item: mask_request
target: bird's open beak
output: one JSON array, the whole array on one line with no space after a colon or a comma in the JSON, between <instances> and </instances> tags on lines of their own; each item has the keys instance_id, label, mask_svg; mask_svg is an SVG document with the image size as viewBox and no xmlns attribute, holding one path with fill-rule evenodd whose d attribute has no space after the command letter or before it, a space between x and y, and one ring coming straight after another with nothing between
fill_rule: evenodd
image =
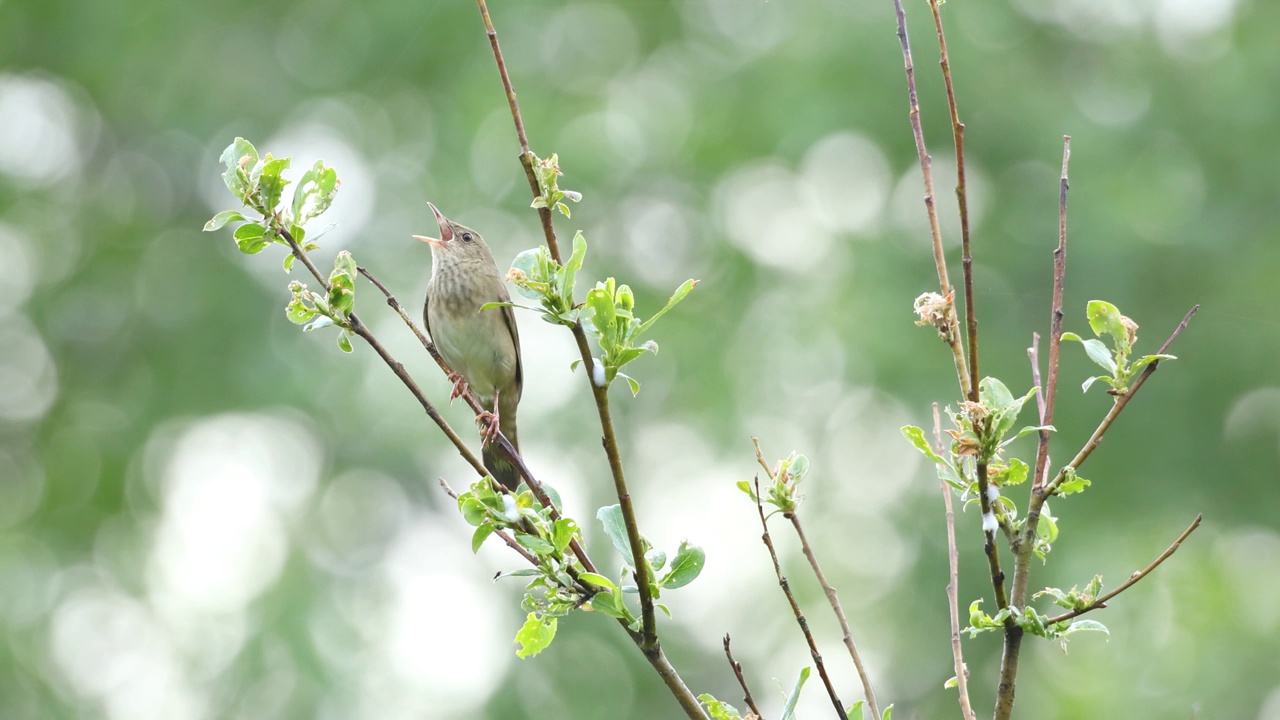
<instances>
[{"instance_id":1,"label":"bird's open beak","mask_svg":"<svg viewBox=\"0 0 1280 720\"><path fill-rule=\"evenodd\" d=\"M440 239L417 235L413 235L414 238L427 243L435 247L444 247L449 241L453 240L454 234L453 230L448 220L438 209L433 203L427 203L435 216L440 232Z\"/></svg>"}]
</instances>

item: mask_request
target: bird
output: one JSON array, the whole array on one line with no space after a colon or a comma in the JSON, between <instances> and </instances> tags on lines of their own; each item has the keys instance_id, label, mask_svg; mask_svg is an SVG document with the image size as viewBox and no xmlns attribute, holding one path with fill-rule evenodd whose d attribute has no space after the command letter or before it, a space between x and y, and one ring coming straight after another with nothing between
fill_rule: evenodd
<instances>
[{"instance_id":1,"label":"bird","mask_svg":"<svg viewBox=\"0 0 1280 720\"><path fill-rule=\"evenodd\" d=\"M431 276L427 286L423 314L424 322L433 343L453 371L449 378L454 384L451 399L458 397L469 387L486 411L476 418L482 425L482 460L494 479L508 489L515 490L521 481L514 465L494 441L499 430L518 452L517 425L517 407L522 394L523 374L519 336L513 309L509 305L481 311L486 303L510 303L510 297L490 249L478 232L446 218L434 204L428 203L438 225L440 237L412 236L429 244L432 256Z\"/></svg>"}]
</instances>

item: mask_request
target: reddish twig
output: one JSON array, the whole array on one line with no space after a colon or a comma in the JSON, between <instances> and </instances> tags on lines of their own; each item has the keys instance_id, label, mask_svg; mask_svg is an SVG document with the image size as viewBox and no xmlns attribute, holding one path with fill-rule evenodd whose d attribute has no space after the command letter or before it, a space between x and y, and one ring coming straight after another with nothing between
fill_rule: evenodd
<instances>
[{"instance_id":1,"label":"reddish twig","mask_svg":"<svg viewBox=\"0 0 1280 720\"><path fill-rule=\"evenodd\" d=\"M746 705L750 710L758 719L763 720L763 716L756 705L750 690L744 677L741 664L734 658L731 650L730 635L726 634L723 639L723 645L725 654L738 682L744 693L743 700Z\"/></svg>"},{"instance_id":2,"label":"reddish twig","mask_svg":"<svg viewBox=\"0 0 1280 720\"><path fill-rule=\"evenodd\" d=\"M945 480L939 480L944 500L948 546L949 580L946 588L951 626L951 644L959 695L958 699L964 720L977 720L970 702L967 683L968 671L963 659L962 640L959 617L958 584L958 552L956 544L954 514L950 487ZM940 455L946 451L941 436L941 425L937 402L933 406L934 434L937 451Z\"/></svg>"}]
</instances>

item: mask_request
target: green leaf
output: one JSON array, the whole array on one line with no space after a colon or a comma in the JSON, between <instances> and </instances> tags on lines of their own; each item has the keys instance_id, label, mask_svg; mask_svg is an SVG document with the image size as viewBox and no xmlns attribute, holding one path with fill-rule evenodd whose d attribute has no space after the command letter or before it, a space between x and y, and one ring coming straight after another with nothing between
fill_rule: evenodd
<instances>
[{"instance_id":1,"label":"green leaf","mask_svg":"<svg viewBox=\"0 0 1280 720\"><path fill-rule=\"evenodd\" d=\"M1118 369L1110 351L1102 341L1097 339L1084 339L1073 333L1062 334L1062 340L1072 340L1081 342L1089 358L1098 365L1105 368L1113 377Z\"/></svg>"},{"instance_id":2,"label":"green leaf","mask_svg":"<svg viewBox=\"0 0 1280 720\"><path fill-rule=\"evenodd\" d=\"M632 550L629 542L628 535L620 505L603 506L597 513L597 518L603 524L605 532L610 538L615 548L623 558L627 566L631 566L633 561Z\"/></svg>"},{"instance_id":3,"label":"green leaf","mask_svg":"<svg viewBox=\"0 0 1280 720\"><path fill-rule=\"evenodd\" d=\"M543 538L523 533L516 533L515 538L518 544L519 544L536 555L542 556L551 555L555 550L555 546Z\"/></svg>"},{"instance_id":4,"label":"green leaf","mask_svg":"<svg viewBox=\"0 0 1280 720\"><path fill-rule=\"evenodd\" d=\"M247 219L237 210L227 210L218 213L210 220L206 223L202 230L206 232L215 231L221 228L229 222L236 221L243 221Z\"/></svg>"},{"instance_id":5,"label":"green leaf","mask_svg":"<svg viewBox=\"0 0 1280 720\"><path fill-rule=\"evenodd\" d=\"M757 501L757 497L750 482L744 480L737 482L736 486L750 498L753 502Z\"/></svg>"},{"instance_id":6,"label":"green leaf","mask_svg":"<svg viewBox=\"0 0 1280 720\"><path fill-rule=\"evenodd\" d=\"M666 575L661 579L660 583L664 588L675 589L687 585L697 578L705 566L705 550L683 541Z\"/></svg>"},{"instance_id":7,"label":"green leaf","mask_svg":"<svg viewBox=\"0 0 1280 720\"><path fill-rule=\"evenodd\" d=\"M849 720L864 720L864 706L865 702L862 700L858 700L848 710L845 717Z\"/></svg>"},{"instance_id":8,"label":"green leaf","mask_svg":"<svg viewBox=\"0 0 1280 720\"><path fill-rule=\"evenodd\" d=\"M587 248L587 244L582 233L578 230L573 239L571 256L560 271L560 296L567 301L572 302L577 274L583 265Z\"/></svg>"},{"instance_id":9,"label":"green leaf","mask_svg":"<svg viewBox=\"0 0 1280 720\"><path fill-rule=\"evenodd\" d=\"M924 431L918 427L908 425L901 428L902 434L921 452L928 458L938 464L946 464L945 460L935 452L925 437Z\"/></svg>"},{"instance_id":10,"label":"green leaf","mask_svg":"<svg viewBox=\"0 0 1280 720\"><path fill-rule=\"evenodd\" d=\"M537 654L548 647L553 640L556 632L557 621L555 617L541 617L537 614L530 612L524 624L515 636L515 642L522 646L516 651L517 656L523 659Z\"/></svg>"},{"instance_id":11,"label":"green leaf","mask_svg":"<svg viewBox=\"0 0 1280 720\"><path fill-rule=\"evenodd\" d=\"M237 137L223 152L220 159L227 169L222 175L224 182L233 195L243 202L251 189L247 169L258 164L259 156L253 145L243 138Z\"/></svg>"},{"instance_id":12,"label":"green leaf","mask_svg":"<svg viewBox=\"0 0 1280 720\"><path fill-rule=\"evenodd\" d=\"M291 159L287 158L269 159L263 164L259 181L259 185L262 203L261 208L266 215L274 214L279 203L284 187L290 182L281 176L282 171L289 167Z\"/></svg>"},{"instance_id":13,"label":"green leaf","mask_svg":"<svg viewBox=\"0 0 1280 720\"><path fill-rule=\"evenodd\" d=\"M1134 374L1150 363L1166 360L1175 360L1176 356L1165 354L1156 354L1154 355L1146 355L1134 361L1129 368L1130 374Z\"/></svg>"},{"instance_id":14,"label":"green leaf","mask_svg":"<svg viewBox=\"0 0 1280 720\"><path fill-rule=\"evenodd\" d=\"M1086 620L1076 620L1063 632L1063 636L1084 631L1101 632L1109 637L1109 630L1102 623L1092 620L1084 619Z\"/></svg>"},{"instance_id":15,"label":"green leaf","mask_svg":"<svg viewBox=\"0 0 1280 720\"><path fill-rule=\"evenodd\" d=\"M1042 510L1037 523L1037 538L1043 544L1050 545L1055 542L1058 536L1058 530L1055 519L1048 514L1047 508Z\"/></svg>"},{"instance_id":16,"label":"green leaf","mask_svg":"<svg viewBox=\"0 0 1280 720\"><path fill-rule=\"evenodd\" d=\"M616 376L622 378L627 381L629 387L634 397L637 396L640 390L640 383L632 377L624 373L619 372Z\"/></svg>"},{"instance_id":17,"label":"green leaf","mask_svg":"<svg viewBox=\"0 0 1280 720\"><path fill-rule=\"evenodd\" d=\"M270 238L265 237L266 228L257 223L247 223L236 228L233 236L241 252L247 254L255 254L262 251L271 242Z\"/></svg>"},{"instance_id":18,"label":"green leaf","mask_svg":"<svg viewBox=\"0 0 1280 720\"><path fill-rule=\"evenodd\" d=\"M586 298L586 306L589 312L588 318L602 337L607 337L616 320L616 312L612 295L605 288L597 287L588 292ZM606 346L602 341L602 347Z\"/></svg>"},{"instance_id":19,"label":"green leaf","mask_svg":"<svg viewBox=\"0 0 1280 720\"><path fill-rule=\"evenodd\" d=\"M1064 471L1066 474L1064 480L1058 487L1055 494L1063 496L1081 492L1091 485L1091 481L1078 476L1073 468L1067 467Z\"/></svg>"},{"instance_id":20,"label":"green leaf","mask_svg":"<svg viewBox=\"0 0 1280 720\"><path fill-rule=\"evenodd\" d=\"M595 610L611 617L626 620L630 620L630 615L622 602L620 594L615 590L603 590L593 596L589 605Z\"/></svg>"},{"instance_id":21,"label":"green leaf","mask_svg":"<svg viewBox=\"0 0 1280 720\"><path fill-rule=\"evenodd\" d=\"M713 720L741 720L741 716L737 710L733 706L715 699L712 695L704 693L698 696L698 700L707 710Z\"/></svg>"},{"instance_id":22,"label":"green leaf","mask_svg":"<svg viewBox=\"0 0 1280 720\"><path fill-rule=\"evenodd\" d=\"M1016 458L1011 458L1008 462L1008 469L1003 479L1003 485L1010 486L1020 484L1026 480L1030 469L1026 463Z\"/></svg>"},{"instance_id":23,"label":"green leaf","mask_svg":"<svg viewBox=\"0 0 1280 720\"><path fill-rule=\"evenodd\" d=\"M578 533L578 527L575 520L563 517L555 521L553 528L553 534L552 541L557 553L563 553L570 543Z\"/></svg>"},{"instance_id":24,"label":"green leaf","mask_svg":"<svg viewBox=\"0 0 1280 720\"><path fill-rule=\"evenodd\" d=\"M638 337L653 325L661 316L665 314L686 297L693 288L698 284L699 280L689 279L679 286L662 309L646 321L642 323L636 331L634 336Z\"/></svg>"},{"instance_id":25,"label":"green leaf","mask_svg":"<svg viewBox=\"0 0 1280 720\"><path fill-rule=\"evenodd\" d=\"M1108 335L1112 337L1115 347L1126 355L1130 348L1128 329L1124 325L1121 314L1117 307L1107 301L1093 300L1087 303L1086 313L1091 329L1098 336Z\"/></svg>"},{"instance_id":26,"label":"green leaf","mask_svg":"<svg viewBox=\"0 0 1280 720\"><path fill-rule=\"evenodd\" d=\"M497 529L491 523L483 523L478 526L472 537L471 546L473 554L477 553L484 541Z\"/></svg>"},{"instance_id":27,"label":"green leaf","mask_svg":"<svg viewBox=\"0 0 1280 720\"><path fill-rule=\"evenodd\" d=\"M654 571L659 571L666 565L667 559L666 553L660 550L654 549L645 554L645 558Z\"/></svg>"},{"instance_id":28,"label":"green leaf","mask_svg":"<svg viewBox=\"0 0 1280 720\"><path fill-rule=\"evenodd\" d=\"M340 349L345 353L350 353L354 350L346 331L343 332L339 333L337 343Z\"/></svg>"},{"instance_id":29,"label":"green leaf","mask_svg":"<svg viewBox=\"0 0 1280 720\"><path fill-rule=\"evenodd\" d=\"M944 683L944 689L949 689L958 687L958 676L953 676Z\"/></svg>"},{"instance_id":30,"label":"green leaf","mask_svg":"<svg viewBox=\"0 0 1280 720\"><path fill-rule=\"evenodd\" d=\"M795 707L798 701L801 690L810 675L811 668L807 666L802 669L796 682L787 697L782 712L782 720L795 720Z\"/></svg>"},{"instance_id":31,"label":"green leaf","mask_svg":"<svg viewBox=\"0 0 1280 720\"><path fill-rule=\"evenodd\" d=\"M605 590L613 591L617 589L616 584L606 577L595 573L585 572L579 574L578 579L590 585Z\"/></svg>"},{"instance_id":32,"label":"green leaf","mask_svg":"<svg viewBox=\"0 0 1280 720\"><path fill-rule=\"evenodd\" d=\"M882 714L882 720L891 720L891 712L893 708L893 704L891 704L885 708Z\"/></svg>"},{"instance_id":33,"label":"green leaf","mask_svg":"<svg viewBox=\"0 0 1280 720\"><path fill-rule=\"evenodd\" d=\"M344 250L338 253L334 262L334 271L344 273L354 280L358 273L357 265L352 256L349 252Z\"/></svg>"},{"instance_id":34,"label":"green leaf","mask_svg":"<svg viewBox=\"0 0 1280 720\"><path fill-rule=\"evenodd\" d=\"M291 253L285 255L283 261L283 268L286 273L290 272L295 260L296 260L296 256Z\"/></svg>"},{"instance_id":35,"label":"green leaf","mask_svg":"<svg viewBox=\"0 0 1280 720\"><path fill-rule=\"evenodd\" d=\"M484 523L487 513L487 509L483 502L476 498L473 494L468 492L459 496L458 501L459 509L465 521L470 525L478 527Z\"/></svg>"}]
</instances>

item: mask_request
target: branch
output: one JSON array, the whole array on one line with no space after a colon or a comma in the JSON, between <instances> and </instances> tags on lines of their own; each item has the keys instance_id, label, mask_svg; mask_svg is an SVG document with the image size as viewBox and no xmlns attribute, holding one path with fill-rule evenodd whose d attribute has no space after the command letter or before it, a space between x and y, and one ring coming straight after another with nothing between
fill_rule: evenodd
<instances>
[{"instance_id":1,"label":"branch","mask_svg":"<svg viewBox=\"0 0 1280 720\"><path fill-rule=\"evenodd\" d=\"M706 714L691 691L686 687L661 650L657 633L651 569L644 556L643 538L640 533L630 492L628 488L608 403L607 387L597 386L592 378L594 362L581 321L576 321L571 329L585 369L585 375L595 401L603 435L602 441L608 460L631 551L641 609L642 631L638 644L690 718L705 718ZM515 127L521 151L520 157L532 195L536 198L541 195L521 113L491 17L485 0L476 1L495 58ZM548 249L556 263L562 263L549 206L538 210Z\"/></svg>"},{"instance_id":2,"label":"branch","mask_svg":"<svg viewBox=\"0 0 1280 720\"><path fill-rule=\"evenodd\" d=\"M1064 315L1063 306L1067 245L1067 196L1069 187L1068 168L1070 153L1070 136L1063 136L1063 154L1059 194L1059 243L1054 252L1054 275L1047 375L1048 384L1044 393L1044 404L1041 410L1041 425L1052 425L1059 366L1059 356ZM1047 478L1050 434L1049 430L1040 430L1032 488L1042 487Z\"/></svg>"},{"instance_id":3,"label":"branch","mask_svg":"<svg viewBox=\"0 0 1280 720\"><path fill-rule=\"evenodd\" d=\"M744 693L743 701L750 710L759 720L763 720L763 716L756 705L742 671L742 666L733 656L730 644L730 635L726 634L723 639L724 650L729 663Z\"/></svg>"},{"instance_id":4,"label":"branch","mask_svg":"<svg viewBox=\"0 0 1280 720\"><path fill-rule=\"evenodd\" d=\"M958 582L958 554L955 537L955 525L951 489L945 480L940 480L944 501L948 545L949 581L946 587L951 625L951 645L958 688L959 702L964 720L977 720L970 702L967 683L968 673L962 654L962 638L959 619ZM934 430L935 444L940 455L946 451L941 438L941 425L937 402L933 406Z\"/></svg>"},{"instance_id":5,"label":"branch","mask_svg":"<svg viewBox=\"0 0 1280 720\"><path fill-rule=\"evenodd\" d=\"M540 561L531 554L512 537L509 533L504 530L495 528L493 533L502 539L508 546L519 554L535 567L541 567ZM440 478L439 483L449 497L457 501L458 495L444 479Z\"/></svg>"},{"instance_id":6,"label":"branch","mask_svg":"<svg viewBox=\"0 0 1280 720\"><path fill-rule=\"evenodd\" d=\"M1126 581L1110 592L1099 597L1091 604L1083 608L1065 613L1045 620L1047 624L1053 624L1079 616L1096 609L1106 607L1106 603L1148 575L1157 567L1178 550L1182 542L1201 524L1202 514L1198 514L1191 523L1175 540L1166 550L1147 566L1141 570L1134 572Z\"/></svg>"},{"instance_id":7,"label":"branch","mask_svg":"<svg viewBox=\"0 0 1280 720\"><path fill-rule=\"evenodd\" d=\"M919 105L913 65L907 31L905 14L901 0L894 0L897 22L897 31L904 60L909 96L909 117L924 182L925 194L924 200L930 225L934 259L941 295L948 298L953 297L953 290L948 277L935 201L930 157L927 151L919 116ZM947 329L939 332L951 350L962 393L966 398L970 398L976 390L970 378L964 351L958 330L958 318L954 308L954 302L949 302L948 307Z\"/></svg>"},{"instance_id":8,"label":"branch","mask_svg":"<svg viewBox=\"0 0 1280 720\"><path fill-rule=\"evenodd\" d=\"M966 398L973 402L978 402L978 382L979 376L978 353L978 324L974 302L973 267L970 244L970 233L965 166L964 143L965 126L959 118L947 47L940 9L941 0L929 0L937 33L940 52L940 64L945 86L953 132L953 138L957 167L957 179L956 192L962 239L962 267L963 271L968 348L969 390Z\"/></svg>"},{"instance_id":9,"label":"branch","mask_svg":"<svg viewBox=\"0 0 1280 720\"><path fill-rule=\"evenodd\" d=\"M824 662L803 613L790 588L789 581L782 572L776 550L772 541L762 503L758 475L755 479L755 490L756 502L763 531L762 539L770 554L777 579L791 607L808 645L812 658L840 719L845 720L846 716L841 702L826 670Z\"/></svg>"},{"instance_id":10,"label":"branch","mask_svg":"<svg viewBox=\"0 0 1280 720\"><path fill-rule=\"evenodd\" d=\"M795 512L784 513L784 517L790 520L800 540L802 549L838 620L843 634L843 640L858 673L871 717L876 718L881 717L870 679L858 653L848 622L841 605L836 590L828 582L807 540L798 516Z\"/></svg>"}]
</instances>

